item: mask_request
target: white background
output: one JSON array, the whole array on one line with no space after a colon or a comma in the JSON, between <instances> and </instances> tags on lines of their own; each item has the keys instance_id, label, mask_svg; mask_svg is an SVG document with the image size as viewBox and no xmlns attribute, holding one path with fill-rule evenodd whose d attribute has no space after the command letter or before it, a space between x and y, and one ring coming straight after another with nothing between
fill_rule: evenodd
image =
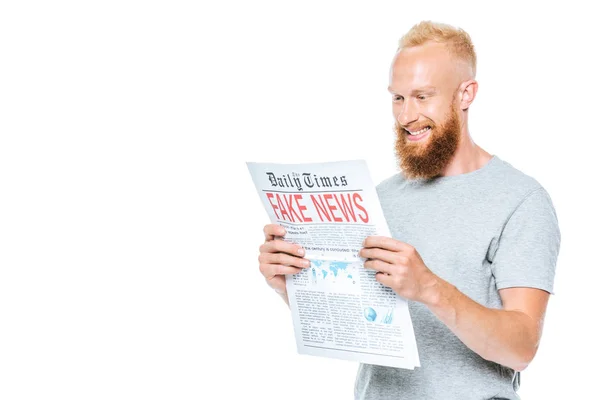
<instances>
[{"instance_id":1,"label":"white background","mask_svg":"<svg viewBox=\"0 0 600 400\"><path fill-rule=\"evenodd\" d=\"M351 399L356 369L355 363L296 355L290 313L259 275L256 259L266 217L245 166L244 161L299 162L366 158L375 183L395 173L390 96L386 91L389 66L400 36L421 19L431 19L459 26L470 32L478 53L479 92L470 114L471 135L478 144L540 181L551 194L559 219L563 240L543 338L537 357L523 374L522 399L579 398L597 390L598 341L595 329L598 279L598 196L593 194L598 180L598 98L597 23L587 2L571 1L552 6L525 1L496 3L377 1L252 1L219 2L143 1L2 2L0 13L0 399L196 399L204 398Z\"/></svg>"}]
</instances>

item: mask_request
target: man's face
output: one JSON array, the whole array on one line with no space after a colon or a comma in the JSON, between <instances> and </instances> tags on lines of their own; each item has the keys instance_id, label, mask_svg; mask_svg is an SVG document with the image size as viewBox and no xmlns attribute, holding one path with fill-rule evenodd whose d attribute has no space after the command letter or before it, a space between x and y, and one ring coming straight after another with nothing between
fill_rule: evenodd
<instances>
[{"instance_id":1,"label":"man's face","mask_svg":"<svg viewBox=\"0 0 600 400\"><path fill-rule=\"evenodd\" d=\"M460 83L459 75L455 67L456 63L441 44L429 43L421 46L403 49L396 56L392 65L389 89L393 97L393 113L395 118L396 144L396 153L400 163L400 167L409 179L422 178L429 179L441 174L454 155L461 141L461 122L456 101L456 90Z\"/></svg>"}]
</instances>

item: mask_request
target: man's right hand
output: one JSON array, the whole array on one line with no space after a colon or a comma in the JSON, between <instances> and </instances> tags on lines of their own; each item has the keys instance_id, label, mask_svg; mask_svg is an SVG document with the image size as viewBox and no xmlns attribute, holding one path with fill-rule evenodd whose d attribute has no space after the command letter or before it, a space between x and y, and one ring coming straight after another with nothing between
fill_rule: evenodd
<instances>
[{"instance_id":1,"label":"man's right hand","mask_svg":"<svg viewBox=\"0 0 600 400\"><path fill-rule=\"evenodd\" d=\"M281 226L276 224L269 224L264 227L265 242L259 247L259 269L265 278L268 284L283 297L286 302L288 302L285 279L285 274L297 274L303 269L311 267L308 259L303 258L305 252L303 248L299 245L286 242L282 239L286 233L285 229Z\"/></svg>"}]
</instances>

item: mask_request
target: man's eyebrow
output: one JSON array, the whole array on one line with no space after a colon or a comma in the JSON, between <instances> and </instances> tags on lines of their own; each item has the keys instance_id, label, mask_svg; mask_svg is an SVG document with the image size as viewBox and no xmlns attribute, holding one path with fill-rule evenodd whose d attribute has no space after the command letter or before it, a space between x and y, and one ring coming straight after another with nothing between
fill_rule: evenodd
<instances>
[{"instance_id":1,"label":"man's eyebrow","mask_svg":"<svg viewBox=\"0 0 600 400\"><path fill-rule=\"evenodd\" d=\"M437 91L437 89L435 87L431 86L426 86L412 91L413 94L426 93L436 93Z\"/></svg>"},{"instance_id":2,"label":"man's eyebrow","mask_svg":"<svg viewBox=\"0 0 600 400\"><path fill-rule=\"evenodd\" d=\"M433 86L426 86L416 89L415 89L411 92L414 96L414 94L425 93L437 93L437 89ZM395 94L391 87L388 87L388 91L393 94Z\"/></svg>"}]
</instances>

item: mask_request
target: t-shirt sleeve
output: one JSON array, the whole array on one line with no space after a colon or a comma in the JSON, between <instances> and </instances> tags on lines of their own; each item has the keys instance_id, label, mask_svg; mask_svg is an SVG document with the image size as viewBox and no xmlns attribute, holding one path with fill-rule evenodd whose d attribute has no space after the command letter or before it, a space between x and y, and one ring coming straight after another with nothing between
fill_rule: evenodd
<instances>
[{"instance_id":1,"label":"t-shirt sleeve","mask_svg":"<svg viewBox=\"0 0 600 400\"><path fill-rule=\"evenodd\" d=\"M561 238L556 212L549 195L544 188L540 187L532 192L519 204L506 223L497 242L497 248L491 265L492 273L495 277L497 289L513 287L529 287L541 289L553 294L554 279Z\"/></svg>"}]
</instances>

